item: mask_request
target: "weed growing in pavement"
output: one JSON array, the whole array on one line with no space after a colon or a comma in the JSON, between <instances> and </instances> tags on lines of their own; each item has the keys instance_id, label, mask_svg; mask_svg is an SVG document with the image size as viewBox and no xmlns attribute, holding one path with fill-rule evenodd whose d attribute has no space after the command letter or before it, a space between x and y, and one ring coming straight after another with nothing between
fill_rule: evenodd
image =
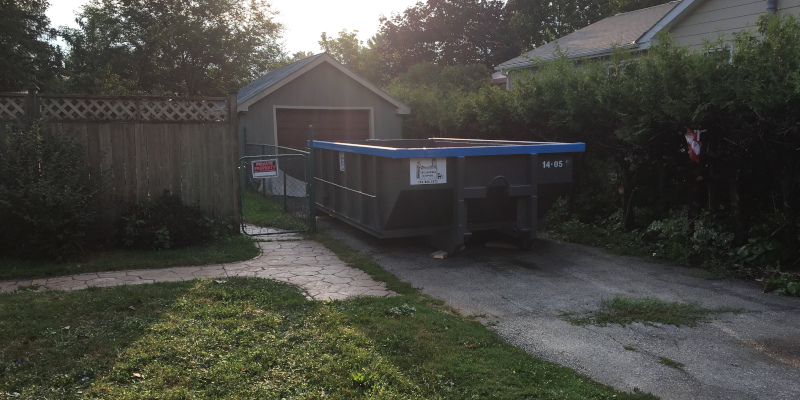
<instances>
[{"instance_id":1,"label":"weed growing in pavement","mask_svg":"<svg viewBox=\"0 0 800 400\"><path fill-rule=\"evenodd\" d=\"M683 325L695 327L699 322L706 322L710 314L735 313L741 313L741 309L721 308L711 309L705 308L693 303L667 302L648 297L640 299L633 299L620 296L614 298L602 300L600 309L587 316L580 317L566 314L568 321L575 325L590 325L605 326L611 323L623 325L639 322L648 325L653 325L657 323L679 326Z\"/></svg>"},{"instance_id":2,"label":"weed growing in pavement","mask_svg":"<svg viewBox=\"0 0 800 400\"><path fill-rule=\"evenodd\" d=\"M681 363L665 357L660 357L659 362L664 365L671 368L677 369L683 371L684 366L685 365Z\"/></svg>"}]
</instances>

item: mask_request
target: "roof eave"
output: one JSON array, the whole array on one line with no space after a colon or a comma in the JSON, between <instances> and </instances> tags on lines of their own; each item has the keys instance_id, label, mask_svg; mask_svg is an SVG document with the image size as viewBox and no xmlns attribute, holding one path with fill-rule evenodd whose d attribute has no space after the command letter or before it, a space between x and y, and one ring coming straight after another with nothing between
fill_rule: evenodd
<instances>
[{"instance_id":1,"label":"roof eave","mask_svg":"<svg viewBox=\"0 0 800 400\"><path fill-rule=\"evenodd\" d=\"M658 33L673 26L676 23L695 8L701 4L704 0L683 0L678 4L663 17L651 28L636 40L640 47L640 49L646 49L650 47L653 39Z\"/></svg>"},{"instance_id":2,"label":"roof eave","mask_svg":"<svg viewBox=\"0 0 800 400\"><path fill-rule=\"evenodd\" d=\"M410 114L411 111L409 106L404 104L340 63L327 54L322 54L321 56L262 91L252 97L238 106L238 112L247 112L250 105L254 104L287 84L325 61L369 89L376 94L397 107L396 114Z\"/></svg>"},{"instance_id":3,"label":"roof eave","mask_svg":"<svg viewBox=\"0 0 800 400\"><path fill-rule=\"evenodd\" d=\"M629 43L631 44L621 45L615 47L600 49L573 54L569 53L566 55L570 59L586 59L597 58L611 55L614 49L618 48L634 50L643 50L637 43ZM503 66L499 66L494 69L498 70L511 70L528 68L540 63L545 63L554 60L554 58L543 59L543 58L536 61L526 61L526 62Z\"/></svg>"}]
</instances>

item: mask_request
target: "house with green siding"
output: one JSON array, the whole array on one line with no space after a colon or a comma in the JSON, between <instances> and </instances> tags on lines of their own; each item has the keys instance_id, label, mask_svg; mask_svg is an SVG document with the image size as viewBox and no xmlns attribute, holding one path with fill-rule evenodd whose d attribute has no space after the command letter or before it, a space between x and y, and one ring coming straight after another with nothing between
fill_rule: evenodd
<instances>
[{"instance_id":1,"label":"house with green siding","mask_svg":"<svg viewBox=\"0 0 800 400\"><path fill-rule=\"evenodd\" d=\"M539 63L551 60L561 51L574 60L608 57L614 48L628 49L634 53L646 52L649 47L657 43L657 33L666 31L672 35L677 45L696 50L702 50L706 41L713 42L722 37L723 41L729 41L735 32L755 28L758 18L765 13L775 13L780 16L800 14L800 0L681 0L609 17L498 65L495 69L508 75L507 88L511 88L514 82L535 69Z\"/></svg>"}]
</instances>

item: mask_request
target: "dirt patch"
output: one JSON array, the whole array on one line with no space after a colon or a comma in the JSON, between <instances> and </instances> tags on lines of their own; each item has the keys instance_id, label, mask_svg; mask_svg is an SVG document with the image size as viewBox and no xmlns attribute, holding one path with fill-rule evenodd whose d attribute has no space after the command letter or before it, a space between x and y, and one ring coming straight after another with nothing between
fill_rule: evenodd
<instances>
[{"instance_id":1,"label":"dirt patch","mask_svg":"<svg viewBox=\"0 0 800 400\"><path fill-rule=\"evenodd\" d=\"M800 368L800 336L794 336L796 337L784 338L773 338L761 341L759 350L774 359L797 368Z\"/></svg>"}]
</instances>

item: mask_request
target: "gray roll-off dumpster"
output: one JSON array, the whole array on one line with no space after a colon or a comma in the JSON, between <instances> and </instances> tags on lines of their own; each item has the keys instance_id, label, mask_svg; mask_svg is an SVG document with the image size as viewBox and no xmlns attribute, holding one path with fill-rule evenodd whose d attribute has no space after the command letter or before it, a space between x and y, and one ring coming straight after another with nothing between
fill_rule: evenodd
<instances>
[{"instance_id":1,"label":"gray roll-off dumpster","mask_svg":"<svg viewBox=\"0 0 800 400\"><path fill-rule=\"evenodd\" d=\"M522 247L529 247L536 235L538 224L559 194L572 180L574 154L585 151L584 143L531 142L432 138L428 139L377 140L332 142L320 141L308 142L313 148L315 168L315 200L317 209L380 238L423 236L433 245L451 254L459 250L475 231L497 230L512 236Z\"/></svg>"}]
</instances>

